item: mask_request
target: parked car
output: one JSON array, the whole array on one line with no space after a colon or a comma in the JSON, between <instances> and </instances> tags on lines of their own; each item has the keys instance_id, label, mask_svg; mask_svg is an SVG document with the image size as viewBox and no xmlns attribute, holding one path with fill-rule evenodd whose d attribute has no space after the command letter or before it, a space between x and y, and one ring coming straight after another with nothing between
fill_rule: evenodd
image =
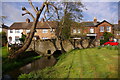
<instances>
[{"instance_id":1,"label":"parked car","mask_svg":"<svg viewBox=\"0 0 120 80\"><path fill-rule=\"evenodd\" d=\"M120 43L113 41L115 40L111 40L109 41L104 43L104 45L110 45L114 46L119 44Z\"/></svg>"}]
</instances>

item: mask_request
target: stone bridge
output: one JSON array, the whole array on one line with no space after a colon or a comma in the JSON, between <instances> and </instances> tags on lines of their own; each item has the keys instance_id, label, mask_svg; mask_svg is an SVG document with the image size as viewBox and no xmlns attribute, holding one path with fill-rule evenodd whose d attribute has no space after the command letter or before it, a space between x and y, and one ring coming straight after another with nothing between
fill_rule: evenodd
<instances>
[{"instance_id":1,"label":"stone bridge","mask_svg":"<svg viewBox=\"0 0 120 80\"><path fill-rule=\"evenodd\" d=\"M56 52L56 50L53 43L49 40L35 40L37 41L32 41L28 49L26 50L30 51L28 50L33 50L41 54L42 53L43 54L47 54L50 49L51 53L52 54L55 50ZM63 46L66 52L67 51L74 49L73 45L69 42L71 41L66 40L64 41L63 42ZM76 47L82 48L82 47L79 42L79 41L76 40L75 43ZM58 50L61 50L60 43L59 45L59 41L60 40L56 41L56 44L58 48ZM85 46L89 44L85 41L87 40L83 41L83 46ZM96 43L95 42L95 44L96 44Z\"/></svg>"}]
</instances>

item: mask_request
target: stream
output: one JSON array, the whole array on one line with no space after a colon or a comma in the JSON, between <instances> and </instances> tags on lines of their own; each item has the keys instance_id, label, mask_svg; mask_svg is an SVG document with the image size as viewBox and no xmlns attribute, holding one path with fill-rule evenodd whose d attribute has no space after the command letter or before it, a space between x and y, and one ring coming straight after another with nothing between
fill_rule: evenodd
<instances>
[{"instance_id":1,"label":"stream","mask_svg":"<svg viewBox=\"0 0 120 80\"><path fill-rule=\"evenodd\" d=\"M43 57L28 64L20 68L16 69L15 69L12 71L8 72L3 75L3 79L1 80L9 80L7 79L11 80L15 80L12 78L18 78L19 75L22 74L26 73L27 74L33 71L37 71L45 68L48 67L55 65L57 61L54 57L55 56L50 56L48 57Z\"/></svg>"}]
</instances>

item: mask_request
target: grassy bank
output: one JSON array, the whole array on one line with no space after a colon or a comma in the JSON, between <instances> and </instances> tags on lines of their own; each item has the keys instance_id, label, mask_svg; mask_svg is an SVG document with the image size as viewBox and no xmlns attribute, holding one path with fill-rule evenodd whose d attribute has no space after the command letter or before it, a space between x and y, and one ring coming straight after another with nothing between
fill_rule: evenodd
<instances>
[{"instance_id":1,"label":"grassy bank","mask_svg":"<svg viewBox=\"0 0 120 80\"><path fill-rule=\"evenodd\" d=\"M21 78L116 78L118 77L117 72L118 74L118 50L114 49L109 49L105 47L101 48L95 48L79 50L74 50L62 55L59 59L56 65L55 66L46 68L42 70L36 72L32 72L28 74L22 74L22 75L18 77Z\"/></svg>"},{"instance_id":2,"label":"grassy bank","mask_svg":"<svg viewBox=\"0 0 120 80\"><path fill-rule=\"evenodd\" d=\"M2 64L2 70L3 72L10 71L23 66L37 59L41 58L41 56L33 56L35 57L31 57L24 59L19 60L9 61L8 60L6 61Z\"/></svg>"},{"instance_id":3,"label":"grassy bank","mask_svg":"<svg viewBox=\"0 0 120 80\"><path fill-rule=\"evenodd\" d=\"M8 52L7 47L0 47L0 52L3 52L1 53L2 59L3 59L7 58L8 54Z\"/></svg>"},{"instance_id":4,"label":"grassy bank","mask_svg":"<svg viewBox=\"0 0 120 80\"><path fill-rule=\"evenodd\" d=\"M34 56L30 55L31 53L30 52L26 52L23 54L27 54L31 56L21 59L17 59L13 60L10 61L7 57L9 53L8 52L7 47L1 47L0 50L1 53L2 51L2 71L3 73L9 71L10 71L17 68L21 67L37 59L41 58L41 56L37 56L33 55ZM34 54L33 52L32 54Z\"/></svg>"}]
</instances>

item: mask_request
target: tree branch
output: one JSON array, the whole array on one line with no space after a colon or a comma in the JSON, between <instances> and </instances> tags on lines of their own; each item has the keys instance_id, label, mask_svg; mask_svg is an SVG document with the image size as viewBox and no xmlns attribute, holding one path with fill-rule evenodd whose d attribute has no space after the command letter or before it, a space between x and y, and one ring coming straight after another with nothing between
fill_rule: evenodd
<instances>
[{"instance_id":1,"label":"tree branch","mask_svg":"<svg viewBox=\"0 0 120 80\"><path fill-rule=\"evenodd\" d=\"M29 3L35 12L36 14L37 12L37 8L36 10L31 1L32 0L27 0L29 1Z\"/></svg>"},{"instance_id":2,"label":"tree branch","mask_svg":"<svg viewBox=\"0 0 120 80\"><path fill-rule=\"evenodd\" d=\"M58 15L58 9L52 4L48 2L45 4L50 5L55 9L57 15ZM58 17L59 20L59 16L56 17Z\"/></svg>"},{"instance_id":3,"label":"tree branch","mask_svg":"<svg viewBox=\"0 0 120 80\"><path fill-rule=\"evenodd\" d=\"M53 18L54 12L47 20L45 13L46 15L47 10L45 10L44 15L45 20L47 21L51 19L52 16Z\"/></svg>"},{"instance_id":4,"label":"tree branch","mask_svg":"<svg viewBox=\"0 0 120 80\"><path fill-rule=\"evenodd\" d=\"M29 14L33 19L34 21L35 19L35 17L31 14L33 13L31 13L24 7L21 9L27 13L22 14L23 17L25 14Z\"/></svg>"}]
</instances>

